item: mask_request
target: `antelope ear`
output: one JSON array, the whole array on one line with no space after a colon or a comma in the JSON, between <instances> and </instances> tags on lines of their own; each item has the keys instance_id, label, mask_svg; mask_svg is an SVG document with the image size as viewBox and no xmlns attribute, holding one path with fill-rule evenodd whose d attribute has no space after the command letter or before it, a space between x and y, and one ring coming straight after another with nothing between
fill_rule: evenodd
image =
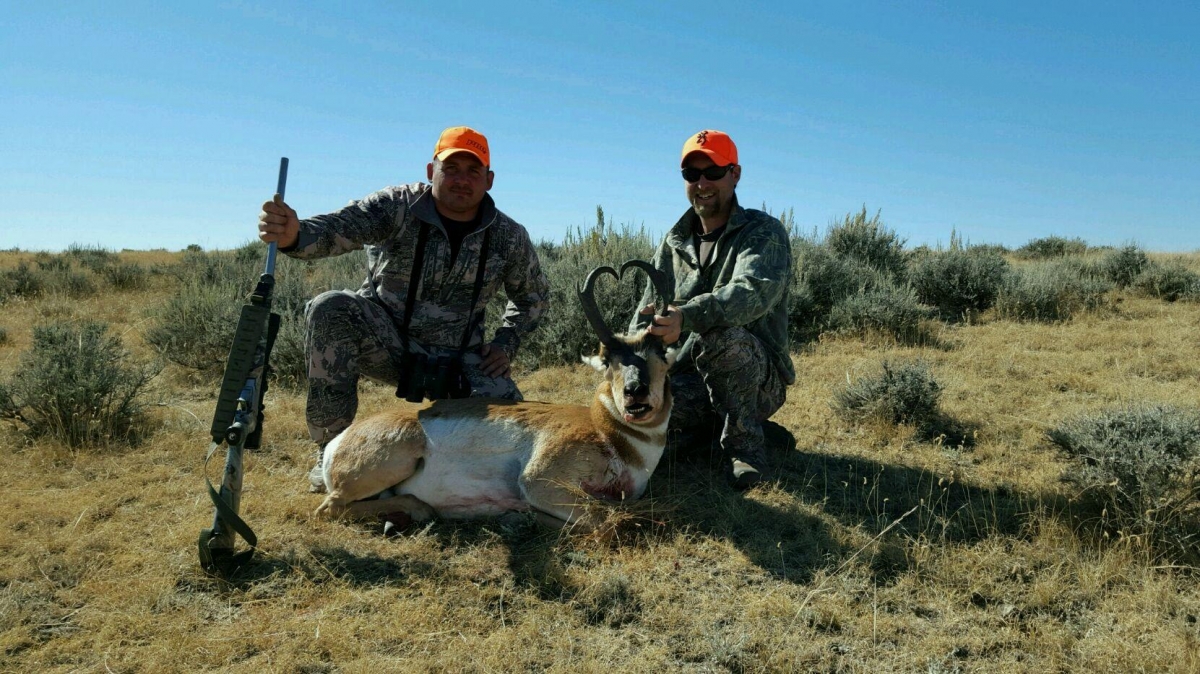
<instances>
[{"instance_id":1,"label":"antelope ear","mask_svg":"<svg viewBox=\"0 0 1200 674\"><path fill-rule=\"evenodd\" d=\"M599 372L603 372L607 369L603 361L599 355L593 355L591 356L581 356L581 361L590 366Z\"/></svg>"}]
</instances>

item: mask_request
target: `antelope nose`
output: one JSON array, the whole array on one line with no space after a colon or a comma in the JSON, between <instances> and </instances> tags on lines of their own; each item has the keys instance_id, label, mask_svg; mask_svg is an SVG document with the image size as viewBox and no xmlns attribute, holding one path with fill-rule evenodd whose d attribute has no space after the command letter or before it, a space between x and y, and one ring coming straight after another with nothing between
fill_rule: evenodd
<instances>
[{"instance_id":1,"label":"antelope nose","mask_svg":"<svg viewBox=\"0 0 1200 674\"><path fill-rule=\"evenodd\" d=\"M635 397L644 396L648 394L648 386L641 383L631 382L624 385L624 392L626 396Z\"/></svg>"}]
</instances>

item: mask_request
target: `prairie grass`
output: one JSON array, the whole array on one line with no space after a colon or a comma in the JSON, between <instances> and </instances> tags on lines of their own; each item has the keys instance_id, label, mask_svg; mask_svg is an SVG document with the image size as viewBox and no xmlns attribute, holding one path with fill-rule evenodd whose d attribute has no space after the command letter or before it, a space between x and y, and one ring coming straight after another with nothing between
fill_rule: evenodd
<instances>
[{"instance_id":1,"label":"prairie grass","mask_svg":"<svg viewBox=\"0 0 1200 674\"><path fill-rule=\"evenodd\" d=\"M212 520L200 473L216 383L176 364L149 384L144 441L135 448L85 451L6 428L0 436L7 464L0 520L0 671L640 671L1200 671L1200 586L1187 559L1163 560L1132 538L1086 526L1100 514L1063 475L1074 463L1046 435L1069 420L1135 402L1200 408L1200 302L1169 302L1115 289L1110 308L1051 323L1006 320L990 309L973 322L942 327L939 349L826 332L793 357L800 377L775 419L795 436L795 448L774 447L775 480L742 496L730 491L709 463L664 457L646 500L612 516L611 536L599 538L548 533L522 517L460 523L440 521L395 539L382 538L372 526L317 521L310 516L321 498L304 491L309 448L302 392L271 388L263 447L247 459L243 514L261 538L256 562L228 581L203 575L196 560L195 538ZM152 270L144 287L65 300L52 294L4 303L8 342L0 345L0 382L11 377L46 317L107 322L137 359L152 360L159 351L144 340L154 320L129 307L161 307L178 294L182 281L162 271L180 263L178 254L116 255ZM978 429L973 448L926 440L910 425L847 423L829 407L839 388L892 362L919 361L937 373L941 411ZM586 403L595 384L594 373L580 364L522 369L517 376L528 399ZM361 414L398 404L389 389L364 382ZM9 257L31 254L0 253L0 270L17 267ZM1174 258L1195 272L1200 255Z\"/></svg>"}]
</instances>

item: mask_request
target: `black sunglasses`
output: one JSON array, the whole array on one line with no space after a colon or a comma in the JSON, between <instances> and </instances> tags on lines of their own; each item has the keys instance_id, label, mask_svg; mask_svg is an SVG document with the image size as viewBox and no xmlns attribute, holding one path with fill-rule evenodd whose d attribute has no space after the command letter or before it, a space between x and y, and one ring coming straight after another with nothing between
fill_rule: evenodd
<instances>
[{"instance_id":1,"label":"black sunglasses","mask_svg":"<svg viewBox=\"0 0 1200 674\"><path fill-rule=\"evenodd\" d=\"M729 170L733 168L736 164L731 164L724 166L711 166L703 169L691 167L686 167L681 169L681 173L684 179L689 183L696 183L702 176L710 181L714 181L719 180L725 176Z\"/></svg>"}]
</instances>

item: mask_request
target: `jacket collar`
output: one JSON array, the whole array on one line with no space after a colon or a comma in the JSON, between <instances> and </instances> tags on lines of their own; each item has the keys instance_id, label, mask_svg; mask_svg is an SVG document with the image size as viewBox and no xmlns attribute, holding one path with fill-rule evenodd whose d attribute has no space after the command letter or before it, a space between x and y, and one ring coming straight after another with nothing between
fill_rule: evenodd
<instances>
[{"instance_id":1,"label":"jacket collar","mask_svg":"<svg viewBox=\"0 0 1200 674\"><path fill-rule=\"evenodd\" d=\"M681 249L688 249L693 236L699 225L699 217L692 208L689 208L671 229L668 233L667 238L668 243L672 248ZM730 216L725 228L727 232L739 229L745 224L744 210L738 203L735 193L732 198L732 203Z\"/></svg>"},{"instance_id":2,"label":"jacket collar","mask_svg":"<svg viewBox=\"0 0 1200 674\"><path fill-rule=\"evenodd\" d=\"M410 210L416 218L422 221L441 226L442 224L441 218L437 211L431 185L424 185L416 200L410 206ZM496 208L494 201L490 194L485 193L484 197L479 206L480 222L480 227L474 231L479 231L493 224L499 218L499 212Z\"/></svg>"}]
</instances>

